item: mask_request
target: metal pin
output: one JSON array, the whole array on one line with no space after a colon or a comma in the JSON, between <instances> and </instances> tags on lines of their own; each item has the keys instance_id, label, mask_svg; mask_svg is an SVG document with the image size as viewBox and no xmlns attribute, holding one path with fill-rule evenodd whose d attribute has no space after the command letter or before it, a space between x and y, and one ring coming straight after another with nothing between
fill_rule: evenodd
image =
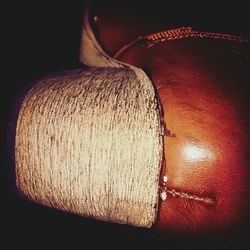
<instances>
[{"instance_id":1,"label":"metal pin","mask_svg":"<svg viewBox=\"0 0 250 250\"><path fill-rule=\"evenodd\" d=\"M168 177L164 175L162 179L164 185L165 184L166 184L168 180Z\"/></svg>"},{"instance_id":2,"label":"metal pin","mask_svg":"<svg viewBox=\"0 0 250 250\"><path fill-rule=\"evenodd\" d=\"M163 202L164 201L167 199L167 193L168 192L164 191L160 193L160 196Z\"/></svg>"}]
</instances>

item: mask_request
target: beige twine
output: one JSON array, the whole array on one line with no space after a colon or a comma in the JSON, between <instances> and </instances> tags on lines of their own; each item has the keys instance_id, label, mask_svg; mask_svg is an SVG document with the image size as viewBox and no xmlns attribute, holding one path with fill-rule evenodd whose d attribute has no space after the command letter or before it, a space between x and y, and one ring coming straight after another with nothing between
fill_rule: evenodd
<instances>
[{"instance_id":1,"label":"beige twine","mask_svg":"<svg viewBox=\"0 0 250 250\"><path fill-rule=\"evenodd\" d=\"M19 113L16 131L16 142L15 146L17 186L22 193L30 199L42 204L85 216L110 221L144 227L151 227L156 218L156 211L158 200L158 184L162 153L162 143L160 135L160 122L153 87L139 82L134 72L129 69L94 68L87 70L75 70L48 77L39 81L27 94L21 106Z\"/></svg>"},{"instance_id":2,"label":"beige twine","mask_svg":"<svg viewBox=\"0 0 250 250\"><path fill-rule=\"evenodd\" d=\"M151 227L156 220L158 204L158 185L163 152L162 127L158 101L153 85L143 71L110 58L98 46L93 36L91 41L85 38L91 37L92 31L83 29L85 44L85 56L82 48L81 59L85 64L99 67L62 72L46 77L40 80L32 87L23 100L18 116L16 131L15 154L17 187L26 197L36 202L52 207L84 216L112 222L128 224L141 227ZM89 24L86 19L84 28ZM99 52L93 49L97 47Z\"/></svg>"},{"instance_id":3,"label":"beige twine","mask_svg":"<svg viewBox=\"0 0 250 250\"><path fill-rule=\"evenodd\" d=\"M84 64L89 66L100 67L119 67L117 68L126 67L133 68L133 70L143 72L140 69L128 64L126 64L111 57L105 53L100 45L97 40L94 33L93 34L92 28L89 22L89 10L87 6L84 11L83 20L82 32L80 50L79 60Z\"/></svg>"}]
</instances>

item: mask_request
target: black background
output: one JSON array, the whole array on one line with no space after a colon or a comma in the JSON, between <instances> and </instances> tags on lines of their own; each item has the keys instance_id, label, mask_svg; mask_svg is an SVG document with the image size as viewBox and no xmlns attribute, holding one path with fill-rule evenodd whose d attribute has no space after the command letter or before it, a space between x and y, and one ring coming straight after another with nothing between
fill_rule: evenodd
<instances>
[{"instance_id":1,"label":"black background","mask_svg":"<svg viewBox=\"0 0 250 250\"><path fill-rule=\"evenodd\" d=\"M0 175L1 181L1 244L8 243L6 249L10 249L16 244L20 247L48 248L53 247L66 247L70 249L89 249L98 247L123 248L135 248L136 243L140 249L150 247L157 249L250 249L249 240L245 231L223 237L203 238L198 237L194 240L169 237L162 238L150 230L140 229L123 225L119 225L86 219L37 205L19 198L12 189L13 177L10 170L11 166L8 160L7 131L12 107L20 91L32 81L40 76L56 71L81 67L78 61L81 28L82 12L84 1L69 1L65 3L57 0L48 2L40 1L10 1L2 9L3 13L2 46L2 76L0 99L0 116L1 170ZM145 11L145 13L152 13L151 18L160 20L164 15L168 17L178 26L190 24L202 30L218 31L246 35L250 35L248 7L240 2L234 3L221 3L220 7L218 3L204 2L200 1L199 5L188 2L184 5L181 1L174 4L167 1L156 1L145 3L137 1L135 10ZM130 7L136 2L130 1ZM110 9L113 5L109 0ZM161 3L165 2L164 9ZM160 2L161 8L157 7Z\"/></svg>"}]
</instances>

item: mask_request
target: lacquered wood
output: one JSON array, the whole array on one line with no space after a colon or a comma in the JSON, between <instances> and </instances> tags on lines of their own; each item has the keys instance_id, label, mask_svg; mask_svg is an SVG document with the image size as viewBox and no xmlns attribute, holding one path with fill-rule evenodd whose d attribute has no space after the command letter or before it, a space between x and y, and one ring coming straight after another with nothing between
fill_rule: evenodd
<instances>
[{"instance_id":1,"label":"lacquered wood","mask_svg":"<svg viewBox=\"0 0 250 250\"><path fill-rule=\"evenodd\" d=\"M238 223L242 218L248 192L247 183L247 178L249 171L249 105L247 97L247 84L250 79L246 70L240 64L241 60L237 59L232 53L215 42L211 42L189 40L163 44L149 49L141 48L135 48L124 54L121 60L145 69L151 77L160 97L164 112L164 119L173 136L165 136L165 153L167 173L166 174L169 178L168 186L177 190L215 199L215 204L210 206L201 202L171 197L162 203L158 226L161 231L167 229L181 231L196 230L201 231L205 230L216 229Z\"/></svg>"},{"instance_id":2,"label":"lacquered wood","mask_svg":"<svg viewBox=\"0 0 250 250\"><path fill-rule=\"evenodd\" d=\"M189 39L178 41L160 43L152 48L145 48L138 46L131 47L117 59L144 69L154 84L160 97L164 113L164 120L172 135L165 137L166 174L169 180L167 184L168 188L213 200L213 204L188 199L169 196L161 206L157 226L160 233L179 232L214 232L235 227L243 222L249 208L249 143L250 128L249 123L249 100L248 85L250 81L249 73L250 65L248 57L249 46L228 42L197 39ZM140 35L149 34L163 27L154 21L149 25L143 25L142 21L131 27L130 18L126 24L124 17L106 15L97 9L94 27L104 49L112 55L123 45Z\"/></svg>"}]
</instances>

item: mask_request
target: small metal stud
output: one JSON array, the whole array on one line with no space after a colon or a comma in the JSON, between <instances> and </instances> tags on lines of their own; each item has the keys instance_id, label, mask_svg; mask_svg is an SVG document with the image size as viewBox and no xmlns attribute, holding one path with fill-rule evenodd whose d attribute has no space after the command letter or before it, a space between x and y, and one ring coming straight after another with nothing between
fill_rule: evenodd
<instances>
[{"instance_id":1,"label":"small metal stud","mask_svg":"<svg viewBox=\"0 0 250 250\"><path fill-rule=\"evenodd\" d=\"M162 191L160 194L160 196L163 202L164 201L167 199L167 192L166 191Z\"/></svg>"},{"instance_id":2,"label":"small metal stud","mask_svg":"<svg viewBox=\"0 0 250 250\"><path fill-rule=\"evenodd\" d=\"M168 177L164 175L162 179L163 183L166 184L168 180Z\"/></svg>"}]
</instances>

